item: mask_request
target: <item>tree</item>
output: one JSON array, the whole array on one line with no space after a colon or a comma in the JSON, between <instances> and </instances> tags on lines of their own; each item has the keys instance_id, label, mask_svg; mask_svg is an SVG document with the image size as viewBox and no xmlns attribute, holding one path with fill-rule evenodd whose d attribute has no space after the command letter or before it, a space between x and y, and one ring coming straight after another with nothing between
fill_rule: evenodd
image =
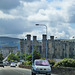
<instances>
[{"instance_id":1,"label":"tree","mask_svg":"<svg viewBox=\"0 0 75 75\"><path fill-rule=\"evenodd\" d=\"M33 50L33 61L36 59L40 59L41 57L39 50L37 53L37 46L35 46ZM30 61L32 60L32 52L28 57L27 55L27 60Z\"/></svg>"},{"instance_id":2,"label":"tree","mask_svg":"<svg viewBox=\"0 0 75 75\"><path fill-rule=\"evenodd\" d=\"M0 61L4 60L3 59L3 56L1 52L0 54Z\"/></svg>"},{"instance_id":3,"label":"tree","mask_svg":"<svg viewBox=\"0 0 75 75\"><path fill-rule=\"evenodd\" d=\"M18 56L13 53L12 53L8 56L7 61L15 61L15 60L19 61L19 58L17 57Z\"/></svg>"}]
</instances>

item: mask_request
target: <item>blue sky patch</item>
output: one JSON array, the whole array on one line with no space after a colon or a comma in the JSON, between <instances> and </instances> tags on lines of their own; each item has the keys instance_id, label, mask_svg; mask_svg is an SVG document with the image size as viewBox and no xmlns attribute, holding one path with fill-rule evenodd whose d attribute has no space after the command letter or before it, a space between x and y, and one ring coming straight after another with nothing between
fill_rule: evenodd
<instances>
[{"instance_id":1,"label":"blue sky patch","mask_svg":"<svg viewBox=\"0 0 75 75\"><path fill-rule=\"evenodd\" d=\"M55 0L47 0L48 2L51 2ZM59 1L62 1L62 0L59 0ZM58 1L58 0L57 0Z\"/></svg>"},{"instance_id":2,"label":"blue sky patch","mask_svg":"<svg viewBox=\"0 0 75 75\"><path fill-rule=\"evenodd\" d=\"M52 2L54 0L47 0L48 2Z\"/></svg>"},{"instance_id":3,"label":"blue sky patch","mask_svg":"<svg viewBox=\"0 0 75 75\"><path fill-rule=\"evenodd\" d=\"M57 10L61 10L61 7L56 7Z\"/></svg>"},{"instance_id":4,"label":"blue sky patch","mask_svg":"<svg viewBox=\"0 0 75 75\"><path fill-rule=\"evenodd\" d=\"M75 28L75 23L71 23L70 25L74 30Z\"/></svg>"}]
</instances>

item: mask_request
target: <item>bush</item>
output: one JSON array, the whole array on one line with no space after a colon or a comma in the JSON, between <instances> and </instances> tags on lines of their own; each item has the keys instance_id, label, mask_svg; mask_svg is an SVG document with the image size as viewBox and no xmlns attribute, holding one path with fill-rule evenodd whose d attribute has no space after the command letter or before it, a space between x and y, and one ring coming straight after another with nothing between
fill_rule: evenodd
<instances>
[{"instance_id":1,"label":"bush","mask_svg":"<svg viewBox=\"0 0 75 75\"><path fill-rule=\"evenodd\" d=\"M32 65L32 61L26 61L26 65Z\"/></svg>"},{"instance_id":2,"label":"bush","mask_svg":"<svg viewBox=\"0 0 75 75\"><path fill-rule=\"evenodd\" d=\"M46 60L46 58L41 58L42 60Z\"/></svg>"},{"instance_id":3,"label":"bush","mask_svg":"<svg viewBox=\"0 0 75 75\"><path fill-rule=\"evenodd\" d=\"M54 60L50 59L48 59L48 62L53 66L56 62Z\"/></svg>"},{"instance_id":4,"label":"bush","mask_svg":"<svg viewBox=\"0 0 75 75\"><path fill-rule=\"evenodd\" d=\"M75 59L65 59L67 58L63 59L55 64L54 67L75 67Z\"/></svg>"}]
</instances>

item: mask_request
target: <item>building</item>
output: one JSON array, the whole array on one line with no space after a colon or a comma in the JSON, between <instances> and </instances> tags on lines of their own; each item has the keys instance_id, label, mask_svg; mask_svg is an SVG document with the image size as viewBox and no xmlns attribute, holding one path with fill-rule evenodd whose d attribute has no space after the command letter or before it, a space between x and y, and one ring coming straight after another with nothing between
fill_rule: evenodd
<instances>
[{"instance_id":1,"label":"building","mask_svg":"<svg viewBox=\"0 0 75 75\"><path fill-rule=\"evenodd\" d=\"M23 40L25 39L20 39L20 47L21 53L25 53L25 49L26 51L26 53L29 54L32 52L32 48L35 46L37 46L37 51L40 51L40 54L42 49L41 50L42 46L42 45L39 39L37 42L37 36L33 36L33 42L31 39L31 35L29 33L27 36L27 39Z\"/></svg>"},{"instance_id":2,"label":"building","mask_svg":"<svg viewBox=\"0 0 75 75\"><path fill-rule=\"evenodd\" d=\"M48 51L49 55L49 58L56 58L60 59L65 58L73 58L75 55L75 38L74 40L70 40L58 39L56 40L52 39L53 37L52 35L51 40L48 40L48 49L49 53Z\"/></svg>"},{"instance_id":3,"label":"building","mask_svg":"<svg viewBox=\"0 0 75 75\"><path fill-rule=\"evenodd\" d=\"M54 39L54 36L50 36L50 39L47 40L47 37L44 33L42 36L42 40L37 40L37 36L33 36L33 42L31 39L31 35L29 35L31 34L27 35L27 39L23 40L25 39L21 39L20 42L20 48L22 53L25 53L25 49L27 54L28 53L29 55L31 53L33 48L35 47L33 46L37 46L37 52L38 50L44 59L46 56L46 41L47 43L47 58L53 59L54 58L58 59L67 58L74 58L75 56L75 39L65 39L67 40L63 39Z\"/></svg>"}]
</instances>

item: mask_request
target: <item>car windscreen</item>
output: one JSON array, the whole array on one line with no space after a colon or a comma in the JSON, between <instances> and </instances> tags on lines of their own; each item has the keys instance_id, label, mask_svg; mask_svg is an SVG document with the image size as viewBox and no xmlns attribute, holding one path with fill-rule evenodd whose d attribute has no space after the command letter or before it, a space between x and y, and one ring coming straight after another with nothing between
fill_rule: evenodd
<instances>
[{"instance_id":1,"label":"car windscreen","mask_svg":"<svg viewBox=\"0 0 75 75\"><path fill-rule=\"evenodd\" d=\"M48 61L44 60L37 60L36 63L36 65L41 66L48 66L49 65Z\"/></svg>"}]
</instances>

